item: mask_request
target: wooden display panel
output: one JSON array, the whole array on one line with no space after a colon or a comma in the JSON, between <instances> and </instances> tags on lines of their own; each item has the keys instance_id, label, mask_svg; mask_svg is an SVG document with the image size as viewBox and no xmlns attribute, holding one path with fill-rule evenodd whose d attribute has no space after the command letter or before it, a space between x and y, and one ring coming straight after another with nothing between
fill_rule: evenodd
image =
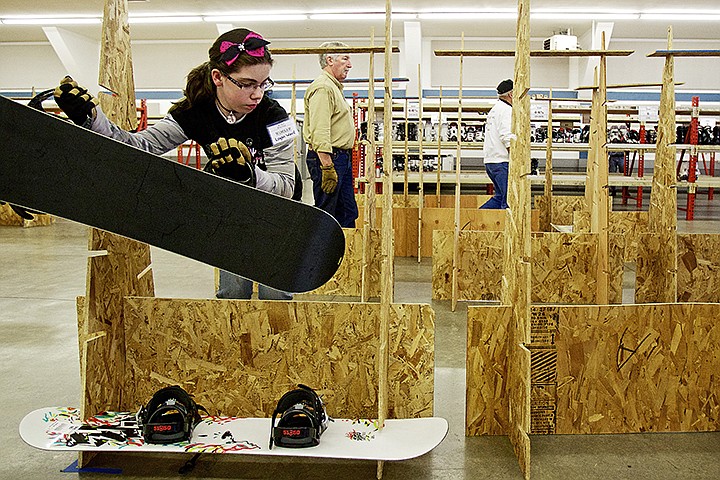
<instances>
[{"instance_id":1,"label":"wooden display panel","mask_svg":"<svg viewBox=\"0 0 720 480\"><path fill-rule=\"evenodd\" d=\"M506 435L509 429L509 405L506 390L510 380L508 376L508 350L512 309L507 306L473 306L468 308L466 383L466 436L489 435Z\"/></svg>"},{"instance_id":2,"label":"wooden display panel","mask_svg":"<svg viewBox=\"0 0 720 480\"><path fill-rule=\"evenodd\" d=\"M619 243L624 248L623 258L625 262L635 262L638 255L638 246L641 235L648 232L648 223L649 221L648 212L636 211L620 211L616 212L610 212L608 227L609 235L617 235L611 243L615 244ZM590 232L590 215L586 212L577 211L573 213L573 231L578 232Z\"/></svg>"},{"instance_id":3,"label":"wooden display panel","mask_svg":"<svg viewBox=\"0 0 720 480\"><path fill-rule=\"evenodd\" d=\"M678 256L678 289L677 302L715 302L720 303L720 234L682 234L677 236Z\"/></svg>"},{"instance_id":4,"label":"wooden display panel","mask_svg":"<svg viewBox=\"0 0 720 480\"><path fill-rule=\"evenodd\" d=\"M573 213L583 211L585 207L585 196L566 196L552 195L552 224L557 225L573 225ZM534 197L535 208L541 212L546 206L547 201L544 195Z\"/></svg>"},{"instance_id":5,"label":"wooden display panel","mask_svg":"<svg viewBox=\"0 0 720 480\"><path fill-rule=\"evenodd\" d=\"M393 213L395 256L412 257L417 256L418 246L418 233L417 229L418 215L418 209L411 207L393 207ZM429 257L433 255L432 235L434 230L451 230L454 226L454 214L453 209L447 208L425 207L423 211L423 219L421 235L422 244L420 249L422 257ZM460 213L460 220L461 228L465 230L500 231L504 230L505 210L480 210L476 208L461 208ZM539 211L532 211L531 224L534 230L538 229L539 219ZM378 228L382 226L381 215L382 211L379 207L377 211ZM358 221L362 221L361 217Z\"/></svg>"},{"instance_id":6,"label":"wooden display panel","mask_svg":"<svg viewBox=\"0 0 720 480\"><path fill-rule=\"evenodd\" d=\"M125 299L125 327L127 347L127 367L125 379L126 401L135 408L145 403L157 389L170 384L180 384L211 412L240 416L271 416L279 397L300 382L317 389L322 396L331 416L354 418L376 418L378 377L376 359L378 349L380 304L362 303L285 302L229 300L191 300L130 297ZM392 304L390 310L388 419L432 416L433 410L434 356L434 311L427 305Z\"/></svg>"},{"instance_id":7,"label":"wooden display panel","mask_svg":"<svg viewBox=\"0 0 720 480\"><path fill-rule=\"evenodd\" d=\"M531 358L531 434L565 434L714 431L720 430L720 387L715 378L720 365L720 358L716 353L720 347L719 304L689 303L683 304L588 306L533 306L529 349ZM507 330L509 306L470 306L468 310L468 325L466 431L468 435L508 434L507 414L508 404L504 391L509 381L506 350L509 343Z\"/></svg>"},{"instance_id":8,"label":"wooden display panel","mask_svg":"<svg viewBox=\"0 0 720 480\"><path fill-rule=\"evenodd\" d=\"M655 232L640 235L638 247L635 299L635 303L669 302L677 300L677 286L669 284L674 280L677 273L677 234L673 232Z\"/></svg>"},{"instance_id":9,"label":"wooden display panel","mask_svg":"<svg viewBox=\"0 0 720 480\"><path fill-rule=\"evenodd\" d=\"M532 286L531 297L533 303L595 303L595 268L597 244L597 234L535 233L532 238ZM499 300L503 273L503 249L504 235L500 232L461 231L459 241L458 300ZM453 240L451 231L437 230L434 234L434 244L432 277L433 299L445 300L450 299L452 294L450 282L452 267L452 254ZM611 248L610 303L622 303L623 249L619 238L613 237Z\"/></svg>"},{"instance_id":10,"label":"wooden display panel","mask_svg":"<svg viewBox=\"0 0 720 480\"><path fill-rule=\"evenodd\" d=\"M458 250L458 263L457 288L459 300L495 300L499 298L503 272L502 264L503 252L503 231L461 231L459 235ZM452 298L452 270L454 233L450 230L434 230L433 235L432 298L438 300L447 300Z\"/></svg>"},{"instance_id":11,"label":"wooden display panel","mask_svg":"<svg viewBox=\"0 0 720 480\"><path fill-rule=\"evenodd\" d=\"M720 386L715 378L720 366L720 358L716 354L720 346L720 327L717 323L720 304L659 304L643 305L580 307L560 307L556 343L557 352L557 433L613 433L662 431L706 431L720 429Z\"/></svg>"},{"instance_id":12,"label":"wooden display panel","mask_svg":"<svg viewBox=\"0 0 720 480\"><path fill-rule=\"evenodd\" d=\"M361 296L362 280L363 244L363 229L343 228L346 243L344 256L341 264L337 271L329 281L321 287L306 294L296 294L295 298L300 299L307 295L322 295ZM368 267L368 289L367 293L369 297L378 297L380 293L380 264L381 260L380 239L380 231L376 229L370 231L367 256Z\"/></svg>"},{"instance_id":13,"label":"wooden display panel","mask_svg":"<svg viewBox=\"0 0 720 480\"><path fill-rule=\"evenodd\" d=\"M8 204L0 204L0 226L19 226L26 227L45 226L53 224L56 220L53 216L45 214L33 214L34 218L33 220L26 220L16 214Z\"/></svg>"},{"instance_id":14,"label":"wooden display panel","mask_svg":"<svg viewBox=\"0 0 720 480\"><path fill-rule=\"evenodd\" d=\"M94 251L103 250L108 253L89 257L87 291L82 312L85 318L79 319L78 324L81 349L80 358L86 361L81 366L86 411L94 413L105 410L115 410L134 409L135 405L127 404L122 387L125 369L125 335L123 317L123 297L130 295L154 295L154 285L152 272L148 267L150 263L150 249L148 245L113 234L89 228L89 248Z\"/></svg>"}]
</instances>

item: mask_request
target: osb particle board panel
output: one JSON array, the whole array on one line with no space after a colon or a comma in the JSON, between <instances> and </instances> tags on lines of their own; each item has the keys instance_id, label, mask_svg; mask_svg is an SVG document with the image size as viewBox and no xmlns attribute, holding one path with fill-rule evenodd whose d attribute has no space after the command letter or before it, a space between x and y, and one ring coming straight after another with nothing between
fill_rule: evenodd
<instances>
[{"instance_id":1,"label":"osb particle board panel","mask_svg":"<svg viewBox=\"0 0 720 480\"><path fill-rule=\"evenodd\" d=\"M508 376L508 352L512 309L508 306L469 306L468 313L466 375L466 436L487 435L503 435L509 432L509 404L506 392L510 380Z\"/></svg>"},{"instance_id":2,"label":"osb particle board panel","mask_svg":"<svg viewBox=\"0 0 720 480\"><path fill-rule=\"evenodd\" d=\"M638 247L635 299L635 303L673 302L677 300L677 236L675 232L642 233Z\"/></svg>"},{"instance_id":3,"label":"osb particle board panel","mask_svg":"<svg viewBox=\"0 0 720 480\"><path fill-rule=\"evenodd\" d=\"M460 208L460 229L464 231L504 231L505 225L505 210L492 209ZM425 207L423 211L422 242L421 252L423 257L433 256L433 247L432 243L433 231L438 230L454 230L454 209ZM531 214L531 225L533 230L537 230L539 219L539 212L534 210Z\"/></svg>"},{"instance_id":4,"label":"osb particle board panel","mask_svg":"<svg viewBox=\"0 0 720 480\"><path fill-rule=\"evenodd\" d=\"M720 429L720 385L717 381L717 373L720 369L720 326L717 321L720 310L719 304L656 304L646 305L558 307L558 327L555 339L557 351L557 428L555 433L613 433L661 431L708 431Z\"/></svg>"},{"instance_id":5,"label":"osb particle board panel","mask_svg":"<svg viewBox=\"0 0 720 480\"><path fill-rule=\"evenodd\" d=\"M595 268L597 244L596 235L588 234L545 233L532 235L532 301L538 303L595 303L596 290ZM499 300L502 277L503 239L502 232L461 231L459 240L458 300ZM432 277L433 299L451 299L453 236L452 231L434 231L434 244ZM615 246L611 256L611 282L610 303L622 303L622 280L623 266L620 247Z\"/></svg>"},{"instance_id":6,"label":"osb particle board panel","mask_svg":"<svg viewBox=\"0 0 720 480\"><path fill-rule=\"evenodd\" d=\"M393 194L393 208L401 208L410 207L419 208L419 197L416 195L410 195L406 196L402 194ZM356 202L360 211L365 203L366 197L364 194L356 194ZM383 204L384 194L375 194L375 202L379 209Z\"/></svg>"},{"instance_id":7,"label":"osb particle board panel","mask_svg":"<svg viewBox=\"0 0 720 480\"><path fill-rule=\"evenodd\" d=\"M625 433L659 431L717 431L720 427L720 386L716 379L720 358L716 353L720 347L719 304L670 304L594 306L532 306L530 357L531 383L531 434ZM507 401L503 393L509 380L507 358L509 306L470 306L468 312L466 434L471 435L508 434Z\"/></svg>"},{"instance_id":8,"label":"osb particle board panel","mask_svg":"<svg viewBox=\"0 0 720 480\"><path fill-rule=\"evenodd\" d=\"M310 295L324 295L361 296L362 281L361 280L363 252L363 229L343 229L345 236L345 254L338 270L328 282L319 288L308 293ZM380 230L371 230L367 253L368 268L367 272L368 292L368 297L376 297L380 295L380 269L381 255L380 240ZM295 299L301 299L304 295L296 295Z\"/></svg>"},{"instance_id":9,"label":"osb particle board panel","mask_svg":"<svg viewBox=\"0 0 720 480\"><path fill-rule=\"evenodd\" d=\"M595 271L597 259L597 236L593 234L574 234L551 232L553 233L534 234L532 238L532 301L536 303L596 303L596 290L597 284ZM622 303L622 280L623 272L622 247L616 243L618 239L613 236L611 242L609 303Z\"/></svg>"},{"instance_id":10,"label":"osb particle board panel","mask_svg":"<svg viewBox=\"0 0 720 480\"><path fill-rule=\"evenodd\" d=\"M0 226L19 226L26 227L45 226L53 224L56 220L53 216L45 214L33 214L34 218L33 220L25 220L13 211L9 204L0 204Z\"/></svg>"},{"instance_id":11,"label":"osb particle board panel","mask_svg":"<svg viewBox=\"0 0 720 480\"><path fill-rule=\"evenodd\" d=\"M677 236L678 256L678 302L720 302L720 234L682 234Z\"/></svg>"},{"instance_id":12,"label":"osb particle board panel","mask_svg":"<svg viewBox=\"0 0 720 480\"><path fill-rule=\"evenodd\" d=\"M419 196L416 194L406 196L402 194L393 194L393 208L412 207L419 208ZM490 198L490 195L479 195L463 194L460 199L461 203L461 208L477 208ZM440 203L439 207L446 208L454 208L455 204L454 195L440 195ZM438 207L438 196L429 194L423 197L424 207ZM356 199L358 206L361 207L365 204L365 195L361 194L357 194ZM376 194L376 203L379 207L382 205L383 194ZM426 192L429 187L426 186Z\"/></svg>"},{"instance_id":13,"label":"osb particle board panel","mask_svg":"<svg viewBox=\"0 0 720 480\"><path fill-rule=\"evenodd\" d=\"M150 251L147 245L116 235L90 228L89 243L90 250L106 250L108 255L92 256L88 260L87 294L85 300L87 321L82 322L83 330L79 332L81 342L86 344L84 354L86 359L85 382L83 389L85 396L85 412L95 412L107 409L117 410L136 407L125 403L122 385L125 365L125 333L123 321L123 298L128 295L138 295L149 296L154 295L154 285L152 271L145 268L150 264ZM83 339L92 339L85 343ZM147 272L138 278L143 271Z\"/></svg>"},{"instance_id":14,"label":"osb particle board panel","mask_svg":"<svg viewBox=\"0 0 720 480\"><path fill-rule=\"evenodd\" d=\"M395 255L405 257L416 257L418 250L418 207L401 207L395 206L393 212ZM430 257L433 251L432 240L432 231L437 230L454 230L454 209L430 207L427 203L422 212L421 247L421 256ZM460 208L460 228L465 230L504 231L505 210L481 210L477 208ZM539 211L532 211L531 221L532 229L537 230L539 223ZM382 209L377 207L377 228L380 229L382 225ZM356 224L362 225L362 210Z\"/></svg>"},{"instance_id":15,"label":"osb particle board panel","mask_svg":"<svg viewBox=\"0 0 720 480\"><path fill-rule=\"evenodd\" d=\"M497 231L459 231L457 286L459 300L495 300L499 299L503 271L501 267L503 255L503 232ZM454 236L451 230L436 230L433 232L432 279L433 299L447 300L452 298L452 269Z\"/></svg>"},{"instance_id":16,"label":"osb particle board panel","mask_svg":"<svg viewBox=\"0 0 720 480\"><path fill-rule=\"evenodd\" d=\"M552 195L552 223L558 225L573 225L573 213L577 211L583 211L585 204L585 196L570 196ZM542 211L547 201L544 195L534 196L535 208Z\"/></svg>"},{"instance_id":17,"label":"osb particle board panel","mask_svg":"<svg viewBox=\"0 0 720 480\"><path fill-rule=\"evenodd\" d=\"M640 240L640 235L648 232L648 212L636 211L619 211L617 212L610 212L608 230L610 235L616 234L622 236L617 238L619 239L624 249L623 257L625 262L635 262L638 255L637 251ZM590 219L588 212L577 211L573 212L574 218L573 223L575 232L590 232Z\"/></svg>"},{"instance_id":18,"label":"osb particle board panel","mask_svg":"<svg viewBox=\"0 0 720 480\"><path fill-rule=\"evenodd\" d=\"M425 207L454 208L455 204L455 200L454 195L440 195L440 203L438 206L438 199L437 195L425 195L424 200ZM463 194L460 198L460 208L478 208L491 198L491 195L477 195Z\"/></svg>"},{"instance_id":19,"label":"osb particle board panel","mask_svg":"<svg viewBox=\"0 0 720 480\"><path fill-rule=\"evenodd\" d=\"M299 382L320 390L330 416L354 418L375 418L377 414L377 371L375 361L377 346L380 305L368 303L277 302L269 301L190 300L127 297L125 303L125 319L127 351L126 399L136 406L145 403L158 388L171 384L180 384L211 412L229 415L270 417L280 396ZM392 304L391 309L390 338L389 418L431 416L433 412L434 351L434 312L428 305Z\"/></svg>"}]
</instances>

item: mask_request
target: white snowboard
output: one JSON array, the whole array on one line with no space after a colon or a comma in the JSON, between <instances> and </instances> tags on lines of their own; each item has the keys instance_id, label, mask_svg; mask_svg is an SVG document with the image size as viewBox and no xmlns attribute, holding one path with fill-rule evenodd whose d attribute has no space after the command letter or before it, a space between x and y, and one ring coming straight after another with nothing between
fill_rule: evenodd
<instances>
[{"instance_id":1,"label":"white snowboard","mask_svg":"<svg viewBox=\"0 0 720 480\"><path fill-rule=\"evenodd\" d=\"M145 443L139 431L134 413L122 412L104 412L84 422L80 421L79 409L64 407L49 407L36 410L26 415L20 424L19 431L21 438L32 447L47 450L103 451L209 453L295 456L393 461L410 459L425 454L441 443L448 431L447 421L442 418L388 419L381 430L374 420L334 419L322 435L318 446L305 448L286 448L275 446L269 450L271 418L205 417L194 429L191 441L162 445Z\"/></svg>"}]
</instances>

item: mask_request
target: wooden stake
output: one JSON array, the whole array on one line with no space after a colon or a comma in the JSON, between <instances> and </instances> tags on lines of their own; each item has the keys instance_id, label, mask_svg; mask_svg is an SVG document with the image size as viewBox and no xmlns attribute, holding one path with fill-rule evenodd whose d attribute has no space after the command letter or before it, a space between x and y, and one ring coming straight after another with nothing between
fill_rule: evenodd
<instances>
[{"instance_id":1,"label":"wooden stake","mask_svg":"<svg viewBox=\"0 0 720 480\"><path fill-rule=\"evenodd\" d=\"M436 132L437 144L437 167L436 190L436 206L438 209L441 205L441 201L440 197L441 193L441 181L442 159L442 152L441 148L442 142L442 109L443 91L443 87L439 86L438 120Z\"/></svg>"},{"instance_id":2,"label":"wooden stake","mask_svg":"<svg viewBox=\"0 0 720 480\"><path fill-rule=\"evenodd\" d=\"M406 205L408 204L409 186L408 178L409 172L409 141L408 137L409 133L409 102L408 98L405 98L404 127L404 168L403 199Z\"/></svg>"},{"instance_id":3,"label":"wooden stake","mask_svg":"<svg viewBox=\"0 0 720 480\"><path fill-rule=\"evenodd\" d=\"M596 174L595 193L597 209L597 228L598 240L597 293L596 298L597 304L608 304L609 278L609 254L608 221L610 206L609 200L608 177L607 124L607 93L606 82L607 58L603 54L600 58L599 90L597 90L598 102L598 118L596 123L598 143L594 146L597 148L596 159L597 170ZM602 32L602 48L605 49L605 32Z\"/></svg>"},{"instance_id":4,"label":"wooden stake","mask_svg":"<svg viewBox=\"0 0 720 480\"><path fill-rule=\"evenodd\" d=\"M272 55L287 55L310 54L332 53L336 54L347 53L383 53L388 54L388 50L384 47L378 46L351 46L347 47L304 47L282 48L272 48ZM397 47L391 47L390 53L399 53L399 48Z\"/></svg>"},{"instance_id":5,"label":"wooden stake","mask_svg":"<svg viewBox=\"0 0 720 480\"><path fill-rule=\"evenodd\" d=\"M126 238L91 228L89 232L88 247L91 251L108 250L108 255L88 257L85 300L78 316L78 332L80 343L82 394L81 415L86 418L103 410L120 410L133 407L125 404L123 393L125 389L125 337L123 317L123 300L126 295L154 296L154 285L152 273L140 274L147 271L151 263L149 246ZM131 129L137 127L137 120L128 19L127 0L106 0L104 6L99 78L98 82L116 95L99 94L98 98L105 114L123 129ZM79 455L78 463L81 467L86 465L94 455L87 452Z\"/></svg>"},{"instance_id":6,"label":"wooden stake","mask_svg":"<svg viewBox=\"0 0 720 480\"><path fill-rule=\"evenodd\" d=\"M532 50L529 55L535 57L581 57L604 56L628 56L635 52L632 50L618 50L614 51L598 50ZM476 57L480 56L485 57L500 57L504 56L509 57L516 56L516 50L434 50L435 56L457 56Z\"/></svg>"},{"instance_id":7,"label":"wooden stake","mask_svg":"<svg viewBox=\"0 0 720 480\"><path fill-rule=\"evenodd\" d=\"M544 195L546 202L545 207L540 213L540 227L542 231L549 232L552 230L552 207L553 201L552 196L553 166L553 138L552 129L553 121L552 100L549 100L548 105L547 135L546 144L546 157L545 176ZM552 99L552 89L550 89L549 96Z\"/></svg>"},{"instance_id":8,"label":"wooden stake","mask_svg":"<svg viewBox=\"0 0 720 480\"><path fill-rule=\"evenodd\" d=\"M658 258L653 260L662 263L662 267L655 270L665 273L664 278L655 278L655 284L656 292L653 301L664 302L677 302L677 205L675 165L676 153L675 97L674 80L674 55L667 54L665 58L659 112L658 133L655 157L655 164L649 210L649 231L656 234L665 235L669 234L667 239L670 243L670 247L667 251L667 258ZM672 27L668 31L668 51L672 51Z\"/></svg>"},{"instance_id":9,"label":"wooden stake","mask_svg":"<svg viewBox=\"0 0 720 480\"><path fill-rule=\"evenodd\" d=\"M460 215L460 205L461 183L460 179L461 163L461 136L462 114L462 97L463 75L463 67L464 57L460 54L459 65L458 110L458 124L455 171L456 175L455 182L454 227L453 248L452 285L452 292L451 309L454 313L456 309L458 297L458 291L459 247ZM464 49L464 31L461 34L461 49Z\"/></svg>"},{"instance_id":10,"label":"wooden stake","mask_svg":"<svg viewBox=\"0 0 720 480\"><path fill-rule=\"evenodd\" d=\"M376 220L375 195L376 156L375 123L375 90L374 67L374 52L370 52L369 62L369 73L368 98L367 121L366 120L368 142L365 159L365 196L363 222L363 237L361 279L361 302L368 301L369 282L368 281L370 237L372 231L375 227ZM375 40L374 26L371 30L371 45L374 46Z\"/></svg>"},{"instance_id":11,"label":"wooden stake","mask_svg":"<svg viewBox=\"0 0 720 480\"><path fill-rule=\"evenodd\" d=\"M420 263L422 258L421 252L422 240L422 215L424 204L424 168L423 145L424 136L423 111L423 97L421 75L421 67L419 62L417 66L418 82L418 97L419 101L418 112L419 116L418 121L418 142L419 164L418 208L418 241L417 259Z\"/></svg>"},{"instance_id":12,"label":"wooden stake","mask_svg":"<svg viewBox=\"0 0 720 480\"><path fill-rule=\"evenodd\" d=\"M391 133L392 111L392 64L391 60L392 40L392 9L391 0L386 0L385 35L384 92L384 150L383 167L384 171L383 186L384 198L383 215L381 283L381 310L379 331L378 362L378 424L383 428L388 412L388 369L389 355L388 350L390 313L391 305L394 300L394 271L393 221L392 202L393 193L392 166L392 142ZM384 462L378 461L377 478L381 479Z\"/></svg>"},{"instance_id":13,"label":"wooden stake","mask_svg":"<svg viewBox=\"0 0 720 480\"><path fill-rule=\"evenodd\" d=\"M530 0L519 0L514 77L514 89L512 115L512 129L515 139L511 141L508 183L508 206L505 223L504 275L501 299L503 304L512 306L512 320L509 338L509 378L508 385L510 432L509 437L519 462L520 468L526 479L530 474L530 440L528 434L530 430L530 354L525 345L530 342L531 273L530 268L531 246L530 203L531 195L528 175L530 160L530 100L527 94L530 87Z\"/></svg>"}]
</instances>

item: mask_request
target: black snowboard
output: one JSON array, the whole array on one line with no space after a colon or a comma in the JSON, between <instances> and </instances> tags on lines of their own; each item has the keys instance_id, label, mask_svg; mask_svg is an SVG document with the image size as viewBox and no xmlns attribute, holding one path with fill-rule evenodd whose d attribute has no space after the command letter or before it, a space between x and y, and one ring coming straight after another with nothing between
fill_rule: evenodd
<instances>
[{"instance_id":1,"label":"black snowboard","mask_svg":"<svg viewBox=\"0 0 720 480\"><path fill-rule=\"evenodd\" d=\"M0 158L0 200L68 219L124 236L197 260L287 292L306 292L323 285L337 270L344 254L344 234L336 220L320 209L236 183L157 156L97 134L55 117L0 96L0 143L3 152Z\"/></svg>"}]
</instances>

